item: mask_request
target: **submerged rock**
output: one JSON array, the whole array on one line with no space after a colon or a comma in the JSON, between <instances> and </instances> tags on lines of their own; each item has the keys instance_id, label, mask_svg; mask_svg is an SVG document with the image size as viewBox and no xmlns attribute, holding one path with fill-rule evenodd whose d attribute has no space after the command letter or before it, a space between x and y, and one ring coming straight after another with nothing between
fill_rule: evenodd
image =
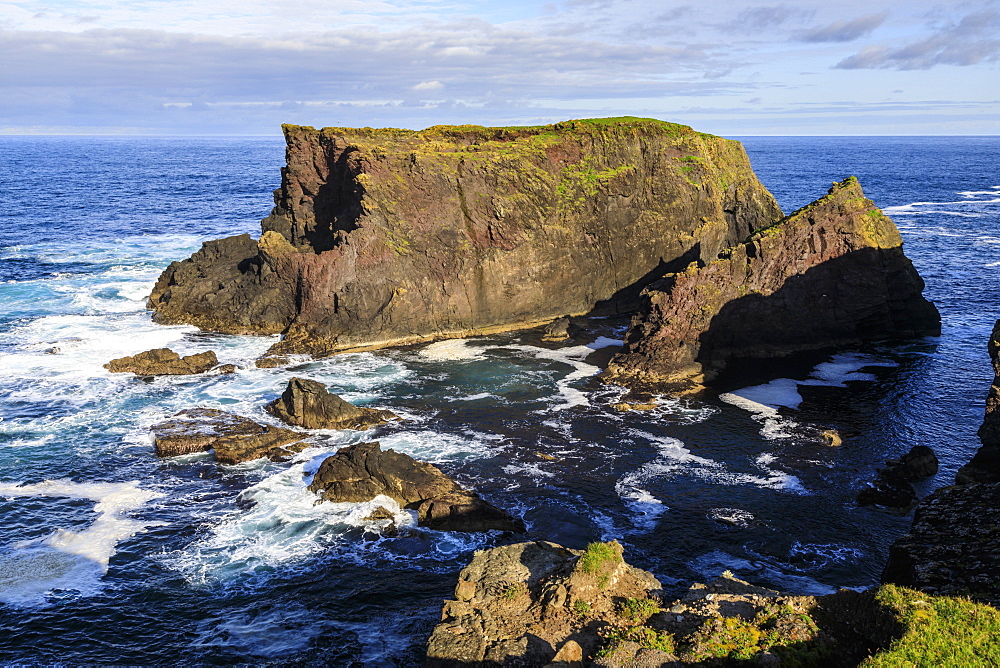
<instances>
[{"instance_id":1,"label":"submerged rock","mask_svg":"<svg viewBox=\"0 0 1000 668\"><path fill-rule=\"evenodd\" d=\"M309 446L301 440L307 436L300 432L258 423L241 416L210 408L194 408L180 411L169 420L153 425L154 447L158 456L169 457L213 450L217 461L227 465L264 457L274 460L286 459Z\"/></svg>"},{"instance_id":2,"label":"submerged rock","mask_svg":"<svg viewBox=\"0 0 1000 668\"><path fill-rule=\"evenodd\" d=\"M309 429L347 429L364 430L399 417L390 411L358 407L327 391L326 385L313 380L294 377L289 380L285 390L280 397L265 406L265 410L288 424Z\"/></svg>"},{"instance_id":3,"label":"submerged rock","mask_svg":"<svg viewBox=\"0 0 1000 668\"><path fill-rule=\"evenodd\" d=\"M980 482L1000 482L1000 319L995 324L989 341L988 348L995 376L987 396L984 420L978 432L982 446L969 463L959 469L956 475L956 483L961 484Z\"/></svg>"},{"instance_id":4,"label":"submerged rock","mask_svg":"<svg viewBox=\"0 0 1000 668\"><path fill-rule=\"evenodd\" d=\"M393 450L382 451L378 442L349 445L323 461L309 486L309 490L319 494L322 500L338 502L366 502L381 494L390 497L402 507L417 511L419 526L445 531L475 532L493 530L520 532L525 530L522 522L481 499L476 493L463 489L434 466Z\"/></svg>"},{"instance_id":5,"label":"submerged rock","mask_svg":"<svg viewBox=\"0 0 1000 668\"><path fill-rule=\"evenodd\" d=\"M204 329L232 333L285 334L271 354L306 353L317 355L538 326L568 314L632 311L642 286L693 261L713 259L721 251L780 218L780 209L752 171L741 144L654 119L622 118L570 121L549 126L509 128L438 126L419 131L284 126L287 161L273 214L263 221L259 242L246 235L208 242L189 259L171 264L156 283L148 303L158 323L190 323Z\"/></svg>"},{"instance_id":6,"label":"submerged rock","mask_svg":"<svg viewBox=\"0 0 1000 668\"><path fill-rule=\"evenodd\" d=\"M861 490L857 496L858 505L865 506L874 505L905 510L912 508L919 501L915 488L908 482L890 475L879 475L873 483Z\"/></svg>"},{"instance_id":7,"label":"submerged rock","mask_svg":"<svg viewBox=\"0 0 1000 668\"><path fill-rule=\"evenodd\" d=\"M140 376L169 375L190 375L203 373L212 369L219 363L213 350L183 357L168 348L160 348L147 351L130 356L112 360L103 366L113 373L123 373L130 372Z\"/></svg>"},{"instance_id":8,"label":"submerged rock","mask_svg":"<svg viewBox=\"0 0 1000 668\"><path fill-rule=\"evenodd\" d=\"M834 185L827 195L725 252L704 266L694 262L683 272L669 275L644 291L640 314L634 317L622 351L614 357L604 377L630 386L665 386L683 389L697 388L716 377L732 360L776 357L802 351L857 344L868 340L940 334L940 321L936 308L921 295L924 283L902 251L902 241L894 224L865 197L857 180L852 177Z\"/></svg>"}]
</instances>

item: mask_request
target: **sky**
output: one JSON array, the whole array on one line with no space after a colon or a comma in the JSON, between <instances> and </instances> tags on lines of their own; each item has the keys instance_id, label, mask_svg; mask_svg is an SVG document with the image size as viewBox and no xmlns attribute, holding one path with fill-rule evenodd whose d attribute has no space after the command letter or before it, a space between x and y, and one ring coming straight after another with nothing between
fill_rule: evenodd
<instances>
[{"instance_id":1,"label":"sky","mask_svg":"<svg viewBox=\"0 0 1000 668\"><path fill-rule=\"evenodd\" d=\"M528 125L578 118L625 115L655 117L721 135L835 135L1000 134L1000 0L957 2L863 0L760 2L737 0L567 0L549 2L462 0L35 0L0 3L0 134L280 134L280 124L422 128L437 124Z\"/></svg>"}]
</instances>

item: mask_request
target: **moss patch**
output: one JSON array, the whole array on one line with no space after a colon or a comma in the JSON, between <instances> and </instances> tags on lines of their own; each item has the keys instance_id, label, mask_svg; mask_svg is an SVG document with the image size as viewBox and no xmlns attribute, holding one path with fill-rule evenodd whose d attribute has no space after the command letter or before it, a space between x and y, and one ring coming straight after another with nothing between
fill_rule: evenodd
<instances>
[{"instance_id":1,"label":"moss patch","mask_svg":"<svg viewBox=\"0 0 1000 668\"><path fill-rule=\"evenodd\" d=\"M1000 666L1000 611L990 606L976 603L963 597L936 596L893 585L885 585L877 592L876 601L890 609L904 626L903 636L893 641L887 649L864 661L861 665L867 668L885 668L903 666Z\"/></svg>"}]
</instances>

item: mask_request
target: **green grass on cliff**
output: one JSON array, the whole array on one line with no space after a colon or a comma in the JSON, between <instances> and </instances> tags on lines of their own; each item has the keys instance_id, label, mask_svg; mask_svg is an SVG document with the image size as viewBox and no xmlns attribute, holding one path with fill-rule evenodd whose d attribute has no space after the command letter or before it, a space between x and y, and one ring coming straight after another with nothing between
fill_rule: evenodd
<instances>
[{"instance_id":1,"label":"green grass on cliff","mask_svg":"<svg viewBox=\"0 0 1000 668\"><path fill-rule=\"evenodd\" d=\"M892 611L904 628L903 636L893 641L886 649L867 659L861 664L864 668L931 667L946 666L951 667L1000 666L1000 610L990 606L973 602L967 598L933 595L893 585L885 585L877 592L876 601Z\"/></svg>"}]
</instances>

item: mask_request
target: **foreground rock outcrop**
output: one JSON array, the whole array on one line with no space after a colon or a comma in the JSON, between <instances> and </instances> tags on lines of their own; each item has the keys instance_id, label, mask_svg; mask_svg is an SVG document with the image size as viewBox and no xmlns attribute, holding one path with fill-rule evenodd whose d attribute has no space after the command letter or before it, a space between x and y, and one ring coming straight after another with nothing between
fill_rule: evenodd
<instances>
[{"instance_id":1,"label":"foreground rock outcrop","mask_svg":"<svg viewBox=\"0 0 1000 668\"><path fill-rule=\"evenodd\" d=\"M349 445L323 461L308 489L319 494L322 500L340 502L367 502L381 494L394 500L403 508L417 510L418 525L436 530L474 532L493 530L524 532L524 523L486 502L473 492L462 488L433 465L418 461L407 455L390 450L382 451L378 442Z\"/></svg>"},{"instance_id":2,"label":"foreground rock outcrop","mask_svg":"<svg viewBox=\"0 0 1000 668\"><path fill-rule=\"evenodd\" d=\"M428 641L426 667L494 665L499 666L545 666L561 652L560 661L577 662L594 654L601 642L593 623L615 616L616 601L627 598L645 602L662 588L650 573L629 566L622 560L622 547L617 543L595 544L587 551L571 550L549 542L537 541L498 547L478 552L460 574L453 600L445 601L442 618Z\"/></svg>"},{"instance_id":3,"label":"foreground rock outcrop","mask_svg":"<svg viewBox=\"0 0 1000 668\"><path fill-rule=\"evenodd\" d=\"M169 457L213 450L217 462L225 464L233 464L264 457L277 461L284 460L309 446L302 440L307 436L300 432L258 423L245 417L210 408L194 408L180 411L168 420L154 425L150 428L154 438L154 447L158 456Z\"/></svg>"},{"instance_id":4,"label":"foreground rock outcrop","mask_svg":"<svg viewBox=\"0 0 1000 668\"><path fill-rule=\"evenodd\" d=\"M435 668L526 666L599 666L609 668L679 668L686 665L776 665L837 667L910 665L915 655L931 665L989 665L997 651L989 630L1000 627L1000 613L985 606L887 585L859 593L850 589L820 597L791 595L750 584L725 573L709 584L694 584L680 599L665 603L655 577L624 562L619 543L593 543L584 550L573 550L539 540L478 551L459 576L453 599L444 602L442 617L428 640L426 665ZM941 637L941 629L965 615L968 636Z\"/></svg>"},{"instance_id":5,"label":"foreground rock outcrop","mask_svg":"<svg viewBox=\"0 0 1000 668\"><path fill-rule=\"evenodd\" d=\"M112 360L103 366L112 373L125 373L130 372L140 376L171 375L190 375L203 373L212 369L218 365L217 355L212 351L208 351L183 357L168 348L160 348L147 351L134 355Z\"/></svg>"},{"instance_id":6,"label":"foreground rock outcrop","mask_svg":"<svg viewBox=\"0 0 1000 668\"><path fill-rule=\"evenodd\" d=\"M630 311L642 286L693 261L713 259L721 251L780 218L781 210L753 173L740 143L651 119L622 118L573 121L550 126L499 128L440 126L418 131L284 126L288 159L272 216L264 220L259 241L245 235L209 242L189 259L171 264L159 279L148 301L158 323L191 323L203 329L233 333L286 334L271 352L323 354L536 326L568 314Z\"/></svg>"},{"instance_id":7,"label":"foreground rock outcrop","mask_svg":"<svg viewBox=\"0 0 1000 668\"><path fill-rule=\"evenodd\" d=\"M986 399L986 409L983 423L978 431L982 446L969 463L962 467L956 474L956 482L960 484L977 482L992 483L1000 482L1000 319L995 324L989 341L988 348L995 376Z\"/></svg>"},{"instance_id":8,"label":"foreground rock outcrop","mask_svg":"<svg viewBox=\"0 0 1000 668\"><path fill-rule=\"evenodd\" d=\"M834 185L827 195L727 251L706 265L691 264L685 271L667 276L644 291L641 313L633 319L622 351L612 360L605 377L630 386L655 385L696 387L716 377L732 360L776 357L802 351L857 344L867 340L940 334L940 321L936 308L921 295L924 283L902 251L902 241L894 224L865 197L857 180L852 177Z\"/></svg>"},{"instance_id":9,"label":"foreground rock outcrop","mask_svg":"<svg viewBox=\"0 0 1000 668\"><path fill-rule=\"evenodd\" d=\"M265 410L289 424L308 429L347 429L364 430L399 417L390 411L358 407L329 392L324 384L312 380L294 377L288 381L286 388L280 397L265 406Z\"/></svg>"}]
</instances>

